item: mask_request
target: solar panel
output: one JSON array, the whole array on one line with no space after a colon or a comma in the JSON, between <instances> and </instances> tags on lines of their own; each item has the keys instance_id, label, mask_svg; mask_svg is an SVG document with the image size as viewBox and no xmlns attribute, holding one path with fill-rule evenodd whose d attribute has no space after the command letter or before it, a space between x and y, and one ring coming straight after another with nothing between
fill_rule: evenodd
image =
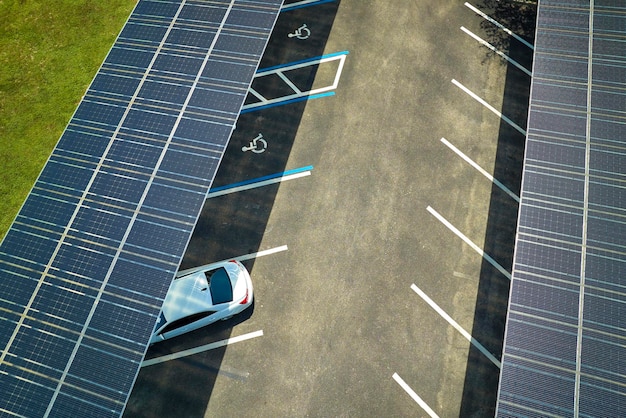
<instances>
[{"instance_id":1,"label":"solar panel","mask_svg":"<svg viewBox=\"0 0 626 418\"><path fill-rule=\"evenodd\" d=\"M617 2L540 0L538 10L534 66L519 219L497 407L497 416L624 416L626 412L626 279L626 97L623 86L626 75L626 49L623 44L623 34L626 27L626 7Z\"/></svg>"},{"instance_id":2,"label":"solar panel","mask_svg":"<svg viewBox=\"0 0 626 418\"><path fill-rule=\"evenodd\" d=\"M175 274L280 9L283 0L140 0L80 103L0 247L0 413L12 416L120 416L136 377L163 300Z\"/></svg>"}]
</instances>

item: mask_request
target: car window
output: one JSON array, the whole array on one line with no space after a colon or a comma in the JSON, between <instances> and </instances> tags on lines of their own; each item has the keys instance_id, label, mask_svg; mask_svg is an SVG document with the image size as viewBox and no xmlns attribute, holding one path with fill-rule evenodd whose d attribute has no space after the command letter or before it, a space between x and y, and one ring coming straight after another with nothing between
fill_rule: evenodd
<instances>
[{"instance_id":1,"label":"car window","mask_svg":"<svg viewBox=\"0 0 626 418\"><path fill-rule=\"evenodd\" d=\"M223 267L209 272L204 272L210 287L212 300L214 305L233 301L233 291L230 279L226 270Z\"/></svg>"},{"instance_id":2,"label":"car window","mask_svg":"<svg viewBox=\"0 0 626 418\"><path fill-rule=\"evenodd\" d=\"M215 313L217 311L205 311L185 317L175 321L173 321L163 328L159 333L160 334L166 333L187 325L199 320L207 317Z\"/></svg>"}]
</instances>

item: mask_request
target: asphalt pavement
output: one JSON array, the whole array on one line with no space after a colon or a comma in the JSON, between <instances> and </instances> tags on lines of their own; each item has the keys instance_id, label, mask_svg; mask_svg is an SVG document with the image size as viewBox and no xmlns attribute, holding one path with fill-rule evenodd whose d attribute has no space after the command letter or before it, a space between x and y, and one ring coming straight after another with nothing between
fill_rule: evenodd
<instances>
[{"instance_id":1,"label":"asphalt pavement","mask_svg":"<svg viewBox=\"0 0 626 418\"><path fill-rule=\"evenodd\" d=\"M146 358L157 359L192 348L208 346L184 357L147 366L141 371L125 412L126 417L316 417L493 416L512 256L530 77L467 33L507 49L518 63L530 70L532 49L507 35L460 0L343 0L314 3L281 13L260 68L280 70L254 82L247 110L241 115L213 187L229 192L208 198L181 269L242 256L255 286L255 306L246 314L151 347ZM520 26L515 17L532 15L532 5L518 1L472 3L504 26L516 23L517 34L532 38L532 22Z\"/></svg>"}]
</instances>

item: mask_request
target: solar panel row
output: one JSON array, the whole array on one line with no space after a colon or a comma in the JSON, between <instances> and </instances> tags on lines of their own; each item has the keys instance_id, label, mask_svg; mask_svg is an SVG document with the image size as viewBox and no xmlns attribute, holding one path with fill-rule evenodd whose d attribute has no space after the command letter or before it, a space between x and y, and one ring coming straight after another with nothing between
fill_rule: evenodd
<instances>
[{"instance_id":1,"label":"solar panel row","mask_svg":"<svg viewBox=\"0 0 626 418\"><path fill-rule=\"evenodd\" d=\"M626 7L615 1L569 1L543 0L539 2L532 89L516 249L498 401L498 416L623 416L626 412L626 270L626 96L623 88L626 71L626 49L623 44L626 21Z\"/></svg>"},{"instance_id":2,"label":"solar panel row","mask_svg":"<svg viewBox=\"0 0 626 418\"><path fill-rule=\"evenodd\" d=\"M163 300L176 271L209 188L220 161L277 16L283 0L140 0L76 111L0 247L0 412L16 416L120 416L132 387Z\"/></svg>"}]
</instances>

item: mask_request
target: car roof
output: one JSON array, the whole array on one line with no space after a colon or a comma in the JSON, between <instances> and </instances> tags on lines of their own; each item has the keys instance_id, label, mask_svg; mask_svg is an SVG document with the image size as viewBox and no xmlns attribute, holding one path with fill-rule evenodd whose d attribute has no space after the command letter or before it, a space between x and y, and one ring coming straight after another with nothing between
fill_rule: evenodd
<instances>
[{"instance_id":1,"label":"car roof","mask_svg":"<svg viewBox=\"0 0 626 418\"><path fill-rule=\"evenodd\" d=\"M228 273L229 265L220 266L204 271L200 271L175 279L172 284L165 298L162 311L167 322L169 322L200 312L206 311L220 304L233 301L233 285L231 275Z\"/></svg>"},{"instance_id":2,"label":"car roof","mask_svg":"<svg viewBox=\"0 0 626 418\"><path fill-rule=\"evenodd\" d=\"M162 311L167 322L175 320L201 311L212 305L212 301L207 280L203 272L197 272L181 278L174 280L167 294L163 304Z\"/></svg>"}]
</instances>

